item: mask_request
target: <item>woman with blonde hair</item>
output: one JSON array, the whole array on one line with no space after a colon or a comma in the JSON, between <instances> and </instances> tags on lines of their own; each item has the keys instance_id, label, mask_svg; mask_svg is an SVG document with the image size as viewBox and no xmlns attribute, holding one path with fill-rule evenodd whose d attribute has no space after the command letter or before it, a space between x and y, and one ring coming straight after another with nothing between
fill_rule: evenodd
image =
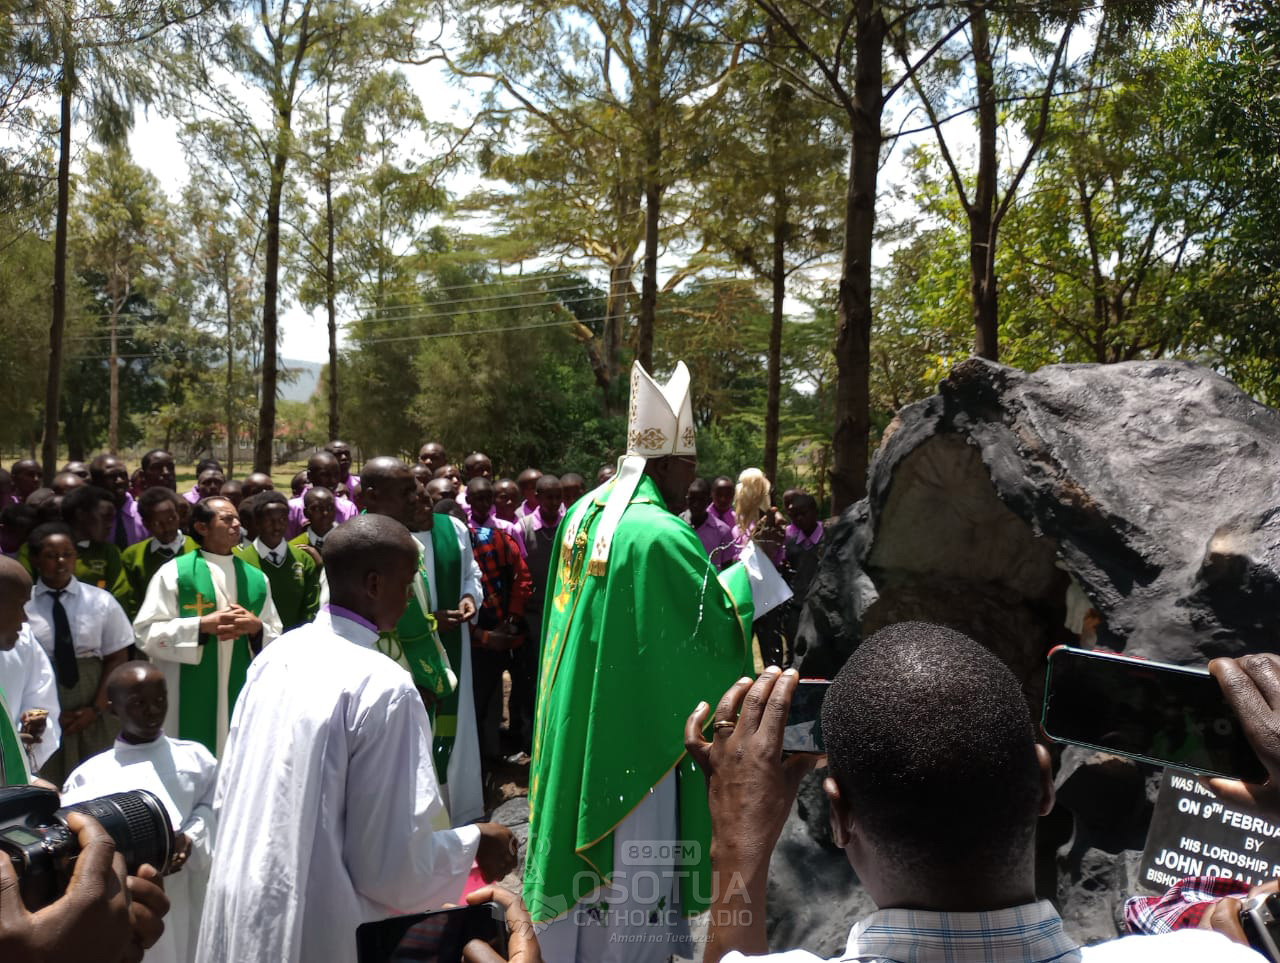
<instances>
[{"instance_id":1,"label":"woman with blonde hair","mask_svg":"<svg viewBox=\"0 0 1280 963\"><path fill-rule=\"evenodd\" d=\"M755 541L758 548L777 566L782 566L785 555L783 546L785 538L781 517L771 501L772 484L759 468L746 468L738 476L733 507L736 520L732 530L736 555L740 554L749 541ZM777 612L772 612L756 621L755 628L764 665L784 665L784 642L781 629L781 622Z\"/></svg>"}]
</instances>

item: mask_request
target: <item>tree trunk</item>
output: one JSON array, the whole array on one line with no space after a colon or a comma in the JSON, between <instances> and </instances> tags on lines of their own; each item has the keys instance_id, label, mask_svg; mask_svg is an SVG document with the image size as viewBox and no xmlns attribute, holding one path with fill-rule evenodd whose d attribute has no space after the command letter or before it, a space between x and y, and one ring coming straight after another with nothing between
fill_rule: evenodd
<instances>
[{"instance_id":1,"label":"tree trunk","mask_svg":"<svg viewBox=\"0 0 1280 963\"><path fill-rule=\"evenodd\" d=\"M49 364L46 387L44 435L42 445L42 468L44 485L50 485L57 469L59 410L65 327L68 214L70 184L69 169L71 149L72 93L75 83L74 57L69 23L64 26L62 75L60 89L60 126L51 318L49 342Z\"/></svg>"},{"instance_id":2,"label":"tree trunk","mask_svg":"<svg viewBox=\"0 0 1280 963\"><path fill-rule=\"evenodd\" d=\"M120 415L118 355L118 317L124 301L113 294L110 321L109 366L109 402L108 451L115 456L119 451L119 419Z\"/></svg>"},{"instance_id":3,"label":"tree trunk","mask_svg":"<svg viewBox=\"0 0 1280 963\"><path fill-rule=\"evenodd\" d=\"M332 196L332 173L326 169L324 182L326 207L326 256L325 279L329 359L328 384L328 437L333 440L341 437L339 409L339 385L336 310L335 226Z\"/></svg>"},{"instance_id":4,"label":"tree trunk","mask_svg":"<svg viewBox=\"0 0 1280 963\"><path fill-rule=\"evenodd\" d=\"M602 352L607 380L603 393L603 410L606 415L614 413L616 409L613 394L613 386L622 371L620 354L623 327L628 301L633 289L633 271L634 249L613 264L610 269L609 290L606 302L606 315L603 336Z\"/></svg>"},{"instance_id":5,"label":"tree trunk","mask_svg":"<svg viewBox=\"0 0 1280 963\"><path fill-rule=\"evenodd\" d=\"M279 146L273 160L266 221L263 326L263 355L261 375L261 404L253 470L270 474L273 461L278 370L278 306L281 202L287 162L287 152Z\"/></svg>"},{"instance_id":6,"label":"tree trunk","mask_svg":"<svg viewBox=\"0 0 1280 963\"><path fill-rule=\"evenodd\" d=\"M645 114L646 120L644 182L645 206L645 251L640 308L636 341L636 359L647 371L652 372L657 292L657 272L661 194L660 177L662 134L660 119L661 43L661 18L657 0L648 0L645 75Z\"/></svg>"},{"instance_id":7,"label":"tree trunk","mask_svg":"<svg viewBox=\"0 0 1280 963\"><path fill-rule=\"evenodd\" d=\"M994 261L996 228L994 220L998 165L997 148L998 122L993 64L986 9L980 2L971 7L971 33L975 70L978 123L978 166L974 196L969 208L971 291L972 315L975 327L975 355L994 361L998 360L998 311Z\"/></svg>"},{"instance_id":8,"label":"tree trunk","mask_svg":"<svg viewBox=\"0 0 1280 963\"><path fill-rule=\"evenodd\" d=\"M228 479L234 471L234 454L237 438L234 389L234 322L233 299L230 276L231 272L230 258L223 254L222 277L226 310L226 347L227 363L225 380L226 384L225 425L228 448L225 469Z\"/></svg>"},{"instance_id":9,"label":"tree trunk","mask_svg":"<svg viewBox=\"0 0 1280 963\"><path fill-rule=\"evenodd\" d=\"M774 198L773 250L771 279L772 283L772 308L767 361L767 393L763 471L776 487L778 483L778 460L780 413L781 352L786 281L785 260L787 200L784 188L779 187Z\"/></svg>"},{"instance_id":10,"label":"tree trunk","mask_svg":"<svg viewBox=\"0 0 1280 963\"><path fill-rule=\"evenodd\" d=\"M856 51L849 181L846 195L845 232L837 305L838 329L836 343L837 376L831 477L833 509L838 514L865 495L870 433L870 410L871 263L879 157L882 138L884 17L876 0L857 0Z\"/></svg>"}]
</instances>

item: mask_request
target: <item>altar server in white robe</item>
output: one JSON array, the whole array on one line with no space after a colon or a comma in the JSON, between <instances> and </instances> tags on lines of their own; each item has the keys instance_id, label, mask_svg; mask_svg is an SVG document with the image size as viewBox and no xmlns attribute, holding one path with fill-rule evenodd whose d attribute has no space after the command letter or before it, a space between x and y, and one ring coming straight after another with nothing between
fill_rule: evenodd
<instances>
[{"instance_id":1,"label":"altar server in white robe","mask_svg":"<svg viewBox=\"0 0 1280 963\"><path fill-rule=\"evenodd\" d=\"M236 506L223 497L202 499L192 509L193 536L200 544L200 552L184 554L165 563L151 579L134 627L140 649L161 667L168 684L169 708L164 727L168 735L201 741L216 756L221 756L234 704L252 656L279 636L282 627L264 574L230 552L240 542L241 528Z\"/></svg>"},{"instance_id":2,"label":"altar server in white robe","mask_svg":"<svg viewBox=\"0 0 1280 963\"><path fill-rule=\"evenodd\" d=\"M419 548L404 526L390 518L367 514L347 522L326 539L323 549L331 596L314 621L286 634L254 660L235 711L214 799L220 829L196 957L202 963L346 963L355 957L355 930L362 923L457 902L474 860L487 880L501 878L516 865L516 842L507 828L489 822L435 831L432 824L443 808L431 760L431 731L426 711L407 671L373 648L379 635L396 625L418 568Z\"/></svg>"},{"instance_id":3,"label":"altar server in white robe","mask_svg":"<svg viewBox=\"0 0 1280 963\"><path fill-rule=\"evenodd\" d=\"M24 624L8 649L0 638L0 688L4 691L15 730L34 732L41 725L36 719L40 711L44 711L43 726L36 740L22 736L32 771L38 771L59 747L61 735L59 720L60 710L55 676L49 658L33 634L29 624Z\"/></svg>"},{"instance_id":4,"label":"altar server in white robe","mask_svg":"<svg viewBox=\"0 0 1280 963\"><path fill-rule=\"evenodd\" d=\"M194 957L214 841L216 823L212 807L216 778L216 761L204 746L195 741L167 738L162 729L167 707L166 684L162 672L150 663L134 661L116 668L108 679L108 711L119 720L121 731L112 749L86 760L70 774L61 794L64 806L111 793L142 789L155 793L168 813L175 836L175 847L164 886L171 905L160 940L145 954L145 963L189 963Z\"/></svg>"}]
</instances>

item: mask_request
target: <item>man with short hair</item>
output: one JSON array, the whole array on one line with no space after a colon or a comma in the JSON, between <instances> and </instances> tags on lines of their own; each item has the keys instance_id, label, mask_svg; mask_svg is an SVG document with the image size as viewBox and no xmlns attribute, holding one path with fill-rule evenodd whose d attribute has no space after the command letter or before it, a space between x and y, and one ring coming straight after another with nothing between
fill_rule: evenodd
<instances>
[{"instance_id":1,"label":"man with short hair","mask_svg":"<svg viewBox=\"0 0 1280 963\"><path fill-rule=\"evenodd\" d=\"M514 522L502 519L497 515L495 507L495 486L486 478L477 475L468 482L465 491L468 500L463 504L459 498L459 503L467 511L469 523L473 529L484 527L502 531L514 541L522 558L527 554L519 525Z\"/></svg>"},{"instance_id":2,"label":"man with short hair","mask_svg":"<svg viewBox=\"0 0 1280 963\"><path fill-rule=\"evenodd\" d=\"M111 540L122 552L129 546L148 537L147 532L130 489L130 474L123 461L113 455L104 453L96 456L89 464L90 479L92 484L111 493L116 510L115 523Z\"/></svg>"},{"instance_id":3,"label":"man with short hair","mask_svg":"<svg viewBox=\"0 0 1280 963\"><path fill-rule=\"evenodd\" d=\"M73 474L85 481L89 481L91 477L89 467L83 461L72 461L67 462L60 471Z\"/></svg>"},{"instance_id":4,"label":"man with short hair","mask_svg":"<svg viewBox=\"0 0 1280 963\"><path fill-rule=\"evenodd\" d=\"M426 491L433 507L444 499L454 500L456 493L456 488L452 479L445 477L433 478L426 485Z\"/></svg>"},{"instance_id":5,"label":"man with short hair","mask_svg":"<svg viewBox=\"0 0 1280 963\"><path fill-rule=\"evenodd\" d=\"M426 465L434 476L435 471L448 463L446 450L440 442L431 441L422 445L417 456L418 463Z\"/></svg>"},{"instance_id":6,"label":"man with short hair","mask_svg":"<svg viewBox=\"0 0 1280 963\"><path fill-rule=\"evenodd\" d=\"M39 464L33 459L20 459L13 464L10 471L12 476L14 488L14 495L19 502L25 502L28 497L41 486L42 476L42 470Z\"/></svg>"},{"instance_id":7,"label":"man with short hair","mask_svg":"<svg viewBox=\"0 0 1280 963\"><path fill-rule=\"evenodd\" d=\"M1053 807L1052 759L1038 742L1024 694L1013 674L993 653L957 631L924 623L903 623L883 629L857 646L822 702L821 725L830 772L822 784L830 803L833 838L880 909L854 925L839 960L927 963L962 960L1103 963L1142 960L1164 963L1256 963L1258 956L1213 933L1189 929L1160 936L1133 936L1083 948L1067 935L1053 904L1035 897L1035 835L1038 818ZM703 701L685 723L686 748L707 777L712 823L712 865L718 879L742 880L742 886L721 886L713 900L705 961L756 959L814 963L820 958L801 949L770 954L765 926L768 865L803 777L821 757L782 754L783 733L798 674L773 666L755 680L741 680L726 691L714 711ZM703 732L712 721L710 743Z\"/></svg>"},{"instance_id":8,"label":"man with short hair","mask_svg":"<svg viewBox=\"0 0 1280 963\"><path fill-rule=\"evenodd\" d=\"M215 496L225 478L220 462L213 458L206 458L199 461L196 467L196 482L190 490L182 495L189 504L194 504L202 498ZM202 487L202 480L210 470L215 470L218 477L216 484L210 482Z\"/></svg>"},{"instance_id":9,"label":"man with short hair","mask_svg":"<svg viewBox=\"0 0 1280 963\"><path fill-rule=\"evenodd\" d=\"M282 493L271 491L258 494L251 509L257 534L253 541L236 549L235 553L262 571L270 585L272 600L280 619L283 631L288 631L313 619L320 606L321 574L320 567L310 555L284 539L290 512L288 501Z\"/></svg>"},{"instance_id":10,"label":"man with short hair","mask_svg":"<svg viewBox=\"0 0 1280 963\"><path fill-rule=\"evenodd\" d=\"M424 494L408 466L394 457L377 457L366 463L362 479L367 514L389 516L408 528L422 528L413 536L420 547L419 571L394 632L380 639L377 648L409 670L433 721L433 750L437 776L452 824L457 826L483 815L484 805L477 726L473 703L470 630L483 590L467 526L451 517L419 512Z\"/></svg>"},{"instance_id":11,"label":"man with short hair","mask_svg":"<svg viewBox=\"0 0 1280 963\"><path fill-rule=\"evenodd\" d=\"M176 492L176 470L175 461L171 453L162 449L154 449L143 455L141 462L143 489L154 487L164 487Z\"/></svg>"},{"instance_id":12,"label":"man with short hair","mask_svg":"<svg viewBox=\"0 0 1280 963\"><path fill-rule=\"evenodd\" d=\"M314 622L286 634L254 661L237 706L233 729L220 762L214 806L220 828L196 958L201 963L341 963L355 959L355 929L362 923L457 902L474 860L485 880L499 879L516 867L516 842L508 829L493 822L438 829L446 815L432 767L432 727L408 673L375 650L380 634L392 630L403 613L406 595L420 570L419 547L401 524L375 513L355 518L327 538L323 553L330 580L330 600ZM382 507L390 507L387 468L368 462L362 481L367 496L380 482Z\"/></svg>"},{"instance_id":13,"label":"man with short hair","mask_svg":"<svg viewBox=\"0 0 1280 963\"><path fill-rule=\"evenodd\" d=\"M280 621L271 599L270 584L261 571L232 554L242 535L237 508L224 498L218 497L198 501L192 508L192 533L201 548L164 563L151 580L134 626L140 649L163 669L170 694L164 730L170 735L202 742L216 756L221 755L234 707L251 658L280 634Z\"/></svg>"},{"instance_id":14,"label":"man with short hair","mask_svg":"<svg viewBox=\"0 0 1280 963\"><path fill-rule=\"evenodd\" d=\"M270 475L262 472L252 472L244 478L242 485L242 492L243 498L248 498L261 492L274 490L274 482Z\"/></svg>"},{"instance_id":15,"label":"man with short hair","mask_svg":"<svg viewBox=\"0 0 1280 963\"><path fill-rule=\"evenodd\" d=\"M345 487L345 495L358 509L361 505L361 476L351 473L350 468L353 460L350 446L344 441L334 439L326 445L325 450L331 454L337 459L339 466L339 476L337 484L332 490L335 496L339 495Z\"/></svg>"},{"instance_id":16,"label":"man with short hair","mask_svg":"<svg viewBox=\"0 0 1280 963\"><path fill-rule=\"evenodd\" d=\"M733 502L736 488L734 480L728 476L720 475L713 480L711 486L712 503L709 510L717 519L725 524L732 530L737 521L733 509Z\"/></svg>"},{"instance_id":17,"label":"man with short hair","mask_svg":"<svg viewBox=\"0 0 1280 963\"><path fill-rule=\"evenodd\" d=\"M335 495L328 489L322 486L312 486L303 496L304 514L307 520L307 525L304 531L290 540L290 544L300 548L307 546L317 551L321 551L325 539L335 527L336 509Z\"/></svg>"},{"instance_id":18,"label":"man with short hair","mask_svg":"<svg viewBox=\"0 0 1280 963\"><path fill-rule=\"evenodd\" d=\"M709 512L711 500L711 486L705 478L697 478L690 484L686 497L686 508L680 517L691 525L717 571L721 570L736 559L733 534L730 528Z\"/></svg>"},{"instance_id":19,"label":"man with short hair","mask_svg":"<svg viewBox=\"0 0 1280 963\"><path fill-rule=\"evenodd\" d=\"M536 513L539 505L536 494L536 483L543 473L536 468L530 467L520 473L515 482L523 499L516 510L517 517L522 518L527 515Z\"/></svg>"},{"instance_id":20,"label":"man with short hair","mask_svg":"<svg viewBox=\"0 0 1280 963\"><path fill-rule=\"evenodd\" d=\"M131 588L131 608L125 610L131 619L136 617L152 578L167 561L198 549L197 543L181 531L180 496L168 489L157 486L146 490L138 501L138 510L150 535L147 539L133 544L122 553L122 563Z\"/></svg>"},{"instance_id":21,"label":"man with short hair","mask_svg":"<svg viewBox=\"0 0 1280 963\"><path fill-rule=\"evenodd\" d=\"M63 496L75 489L88 486L88 482L78 474L74 472L62 471L55 475L51 484L52 489L56 495Z\"/></svg>"},{"instance_id":22,"label":"man with short hair","mask_svg":"<svg viewBox=\"0 0 1280 963\"><path fill-rule=\"evenodd\" d=\"M463 464L463 468L467 481L476 478L484 478L492 481L492 462L489 456L479 451L475 451L465 457Z\"/></svg>"},{"instance_id":23,"label":"man with short hair","mask_svg":"<svg viewBox=\"0 0 1280 963\"><path fill-rule=\"evenodd\" d=\"M559 477L562 491L562 512L571 508L585 493L586 482L582 475L575 472L566 472Z\"/></svg>"},{"instance_id":24,"label":"man with short hair","mask_svg":"<svg viewBox=\"0 0 1280 963\"><path fill-rule=\"evenodd\" d=\"M521 491L513 480L509 478L500 478L494 485L494 510L497 518L515 524L519 519L518 509L523 505Z\"/></svg>"},{"instance_id":25,"label":"man with short hair","mask_svg":"<svg viewBox=\"0 0 1280 963\"><path fill-rule=\"evenodd\" d=\"M291 539L301 533L307 525L303 497L310 487L324 487L334 492L335 510L335 524L339 525L360 513L352 500L336 494L337 487L341 480L341 467L337 458L330 451L322 450L311 455L308 461L306 473L307 485L300 496L296 496L288 501L289 509L288 531L286 537Z\"/></svg>"}]
</instances>

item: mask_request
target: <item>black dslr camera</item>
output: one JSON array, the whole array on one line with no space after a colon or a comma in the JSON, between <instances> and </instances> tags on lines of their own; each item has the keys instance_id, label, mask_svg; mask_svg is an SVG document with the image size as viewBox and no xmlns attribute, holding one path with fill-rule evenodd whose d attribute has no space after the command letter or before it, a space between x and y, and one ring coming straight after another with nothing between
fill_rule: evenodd
<instances>
[{"instance_id":1,"label":"black dslr camera","mask_svg":"<svg viewBox=\"0 0 1280 963\"><path fill-rule=\"evenodd\" d=\"M117 849L124 857L130 874L136 874L142 864L149 864L163 873L174 849L174 837L167 812L153 793L143 790L116 793L59 809L59 795L53 791L27 786L0 787L0 858L9 858L20 881L20 891L26 907L33 912L55 901L67 889L80 849L76 834L65 826L67 813L78 812L95 818L114 840Z\"/></svg>"},{"instance_id":2,"label":"black dslr camera","mask_svg":"<svg viewBox=\"0 0 1280 963\"><path fill-rule=\"evenodd\" d=\"M1273 893L1255 896L1245 900L1239 915L1241 924L1252 948L1274 963L1280 963L1280 894Z\"/></svg>"}]
</instances>

